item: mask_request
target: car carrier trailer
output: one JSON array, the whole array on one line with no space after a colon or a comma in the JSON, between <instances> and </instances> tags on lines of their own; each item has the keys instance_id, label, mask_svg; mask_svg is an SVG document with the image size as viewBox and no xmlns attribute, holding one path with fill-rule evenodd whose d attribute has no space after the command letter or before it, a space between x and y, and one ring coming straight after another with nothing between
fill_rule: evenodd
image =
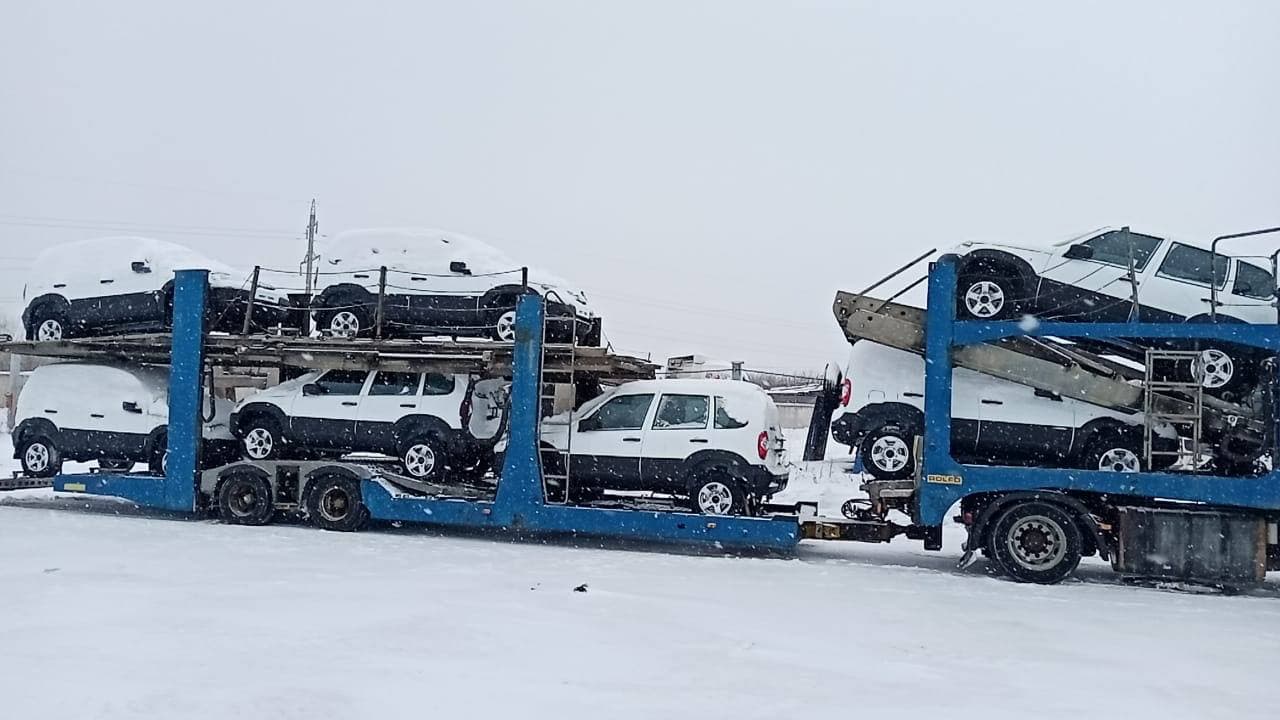
<instances>
[{"instance_id":1,"label":"car carrier trailer","mask_svg":"<svg viewBox=\"0 0 1280 720\"><path fill-rule=\"evenodd\" d=\"M454 345L320 341L302 351L286 340L252 340L207 336L202 318L207 282L202 271L182 271L177 274L173 334L163 340L102 340L58 345L21 345L21 351L34 355L143 359L170 364L169 461L165 475L102 473L58 475L52 482L56 491L121 497L147 508L196 514L213 510L232 523L261 524L294 510L324 528L350 531L370 519L491 532L502 537L573 536L741 551L791 553L803 539L885 542L900 536L923 541L926 550L942 549L942 526L955 506L968 531L963 564L982 551L996 570L1020 581L1051 583L1069 576L1083 555L1099 554L1124 575L1236 586L1257 582L1280 565L1276 534L1280 511L1280 471L1244 477L1218 477L1194 471L1133 473L962 465L950 453L951 376L957 354L964 349L1009 338L1072 336L1104 338L1199 338L1225 340L1257 347L1274 356L1280 349L1280 326L979 322L955 320L956 257L943 255L929 270L923 346L926 363L926 418L915 476L905 481L865 481L866 497L847 502L845 517L819 517L815 505L798 506L767 517L719 517L634 506L574 506L548 492L538 452L544 383L552 371L573 379L574 353L551 364L543 339L543 305L536 295L519 300L515 341L507 349L462 351ZM441 366L460 368L495 362L492 352L506 352L512 381L508 446L496 487L456 484L426 486L366 464L335 461L242 462L199 472L201 378L212 363L268 362L375 369L386 363L409 370ZM1274 448L1274 420L1265 433Z\"/></svg>"}]
</instances>

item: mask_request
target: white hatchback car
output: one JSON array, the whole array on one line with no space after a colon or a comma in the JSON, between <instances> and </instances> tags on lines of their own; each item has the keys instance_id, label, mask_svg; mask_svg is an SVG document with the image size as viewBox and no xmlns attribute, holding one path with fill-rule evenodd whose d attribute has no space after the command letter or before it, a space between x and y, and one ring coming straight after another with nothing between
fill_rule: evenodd
<instances>
[{"instance_id":1,"label":"white hatchback car","mask_svg":"<svg viewBox=\"0 0 1280 720\"><path fill-rule=\"evenodd\" d=\"M185 247L164 241L139 237L107 237L55 245L44 250L34 261L33 280L24 287L23 323L28 340L52 341L67 337L105 335L127 332L167 330L172 325L173 280L176 269L204 269L209 271L209 293L206 316L210 331L240 332L249 296L249 275ZM261 329L291 322L292 308L288 295L267 285L259 285L255 298L253 329Z\"/></svg>"},{"instance_id":2,"label":"white hatchback car","mask_svg":"<svg viewBox=\"0 0 1280 720\"><path fill-rule=\"evenodd\" d=\"M686 497L693 508L705 514L725 515L751 512L756 505L786 487L788 475L778 410L772 399L758 386L734 380L669 379L628 382L586 402L571 415L566 413L542 420L543 470L551 476L564 475L564 457L569 456L569 494L602 490L651 491Z\"/></svg>"},{"instance_id":3,"label":"white hatchback car","mask_svg":"<svg viewBox=\"0 0 1280 720\"><path fill-rule=\"evenodd\" d=\"M165 470L168 414L168 369L127 364L114 365L67 362L38 367L27 380L19 396L13 437L15 454L27 476L50 477L59 473L63 461L97 461L102 470L127 471L137 463L146 463L154 474ZM215 399L213 417L205 424L202 465L213 466L233 461L238 457L236 440L229 431L230 402Z\"/></svg>"},{"instance_id":4,"label":"white hatchback car","mask_svg":"<svg viewBox=\"0 0 1280 720\"><path fill-rule=\"evenodd\" d=\"M1276 280L1263 261L1242 259L1219 254L1215 262L1207 244L1114 228L1103 228L1045 247L967 241L952 251L962 256L957 291L957 319L999 320L1030 314L1042 319L1123 322L1130 318L1136 286L1139 317L1144 322L1207 322L1215 286L1218 304L1216 315L1222 322L1277 323ZM1247 349L1205 344L1184 346L1169 341L1171 347L1203 350L1199 362L1189 367L1192 375L1207 389L1238 393L1250 389L1257 381L1257 353Z\"/></svg>"},{"instance_id":5,"label":"white hatchback car","mask_svg":"<svg viewBox=\"0 0 1280 720\"><path fill-rule=\"evenodd\" d=\"M330 370L308 373L246 398L237 405L231 417L232 432L242 441L244 456L251 460L274 459L286 452L337 456L360 452L397 456L410 477L422 481L438 481L449 471L474 471L489 459L500 413L489 404L504 401L500 382L480 380L465 374Z\"/></svg>"},{"instance_id":6,"label":"white hatchback car","mask_svg":"<svg viewBox=\"0 0 1280 720\"><path fill-rule=\"evenodd\" d=\"M342 232L318 247L320 262L315 296L311 302L319 331L346 338L371 332L378 304L381 267L388 268L383 298L384 335L401 337L427 334L486 337L507 341L513 340L516 298L529 291L545 296L548 341L600 346L602 325L588 304L584 293L545 271L530 268L528 291L521 285L521 264L484 242L465 235L434 229L373 229Z\"/></svg>"},{"instance_id":7,"label":"white hatchback car","mask_svg":"<svg viewBox=\"0 0 1280 720\"><path fill-rule=\"evenodd\" d=\"M1029 465L1134 472L1144 469L1143 415L1127 414L1045 392L963 368L954 368L952 392L952 455L958 462L978 464ZM924 425L924 359L914 354L861 340L853 345L832 432L835 441L857 449L866 470L879 479L902 479L910 476L915 470L914 438L922 433ZM1157 428L1156 451L1177 451L1177 433L1170 425ZM1162 468L1176 460L1170 456L1155 456Z\"/></svg>"}]
</instances>

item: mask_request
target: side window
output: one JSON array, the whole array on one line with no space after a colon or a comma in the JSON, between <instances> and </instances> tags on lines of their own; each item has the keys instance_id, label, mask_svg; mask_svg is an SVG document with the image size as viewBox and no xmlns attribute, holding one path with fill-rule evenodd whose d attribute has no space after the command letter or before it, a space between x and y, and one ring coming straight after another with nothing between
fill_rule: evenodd
<instances>
[{"instance_id":1,"label":"side window","mask_svg":"<svg viewBox=\"0 0 1280 720\"><path fill-rule=\"evenodd\" d=\"M748 426L748 421L735 416L731 411L733 407L726 407L730 403L727 403L724 397L718 396L715 399L715 414L714 427L717 429L738 429Z\"/></svg>"},{"instance_id":2,"label":"side window","mask_svg":"<svg viewBox=\"0 0 1280 720\"><path fill-rule=\"evenodd\" d=\"M416 394L420 376L416 373L406 373L378 371L367 393L371 396L411 396Z\"/></svg>"},{"instance_id":3,"label":"side window","mask_svg":"<svg viewBox=\"0 0 1280 720\"><path fill-rule=\"evenodd\" d=\"M678 395L664 394L661 399L652 427L656 430L671 429L706 429L708 420L710 403L708 397L699 395Z\"/></svg>"},{"instance_id":4,"label":"side window","mask_svg":"<svg viewBox=\"0 0 1280 720\"><path fill-rule=\"evenodd\" d=\"M582 422L588 427L581 429L602 430L630 430L642 428L644 420L654 397L651 393L616 397L602 405L597 412Z\"/></svg>"},{"instance_id":5,"label":"side window","mask_svg":"<svg viewBox=\"0 0 1280 720\"><path fill-rule=\"evenodd\" d=\"M1175 243L1159 268L1160 274L1170 277L1205 285L1209 285L1211 278L1218 287L1223 285L1227 272L1228 258L1218 254L1211 272L1210 267L1211 252L1202 249Z\"/></svg>"},{"instance_id":6,"label":"side window","mask_svg":"<svg viewBox=\"0 0 1280 720\"><path fill-rule=\"evenodd\" d=\"M1275 280L1270 272L1249 263L1238 261L1238 269L1231 293L1241 296L1265 300L1274 297L1276 287Z\"/></svg>"},{"instance_id":7,"label":"side window","mask_svg":"<svg viewBox=\"0 0 1280 720\"><path fill-rule=\"evenodd\" d=\"M455 379L453 375L449 375L437 373L426 373L423 389L423 395L449 395L455 390Z\"/></svg>"},{"instance_id":8,"label":"side window","mask_svg":"<svg viewBox=\"0 0 1280 720\"><path fill-rule=\"evenodd\" d=\"M367 372L359 371L328 371L316 383L320 388L323 395L358 395L367 376Z\"/></svg>"},{"instance_id":9,"label":"side window","mask_svg":"<svg viewBox=\"0 0 1280 720\"><path fill-rule=\"evenodd\" d=\"M1131 243L1134 262L1136 271L1142 271L1149 262L1162 240L1152 236L1130 232L1126 235L1123 231L1110 231L1082 243L1093 250L1092 260L1100 262L1128 267L1130 248Z\"/></svg>"}]
</instances>

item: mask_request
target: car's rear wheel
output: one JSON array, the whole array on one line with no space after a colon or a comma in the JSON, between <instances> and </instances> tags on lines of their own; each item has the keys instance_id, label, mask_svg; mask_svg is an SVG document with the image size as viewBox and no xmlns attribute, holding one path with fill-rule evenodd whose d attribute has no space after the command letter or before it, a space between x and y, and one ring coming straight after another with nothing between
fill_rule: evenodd
<instances>
[{"instance_id":1,"label":"car's rear wheel","mask_svg":"<svg viewBox=\"0 0 1280 720\"><path fill-rule=\"evenodd\" d=\"M402 465L406 473L415 480L426 482L436 481L444 475L448 461L447 452L443 444L437 437L430 435L417 435L405 443L400 454Z\"/></svg>"},{"instance_id":2,"label":"car's rear wheel","mask_svg":"<svg viewBox=\"0 0 1280 720\"><path fill-rule=\"evenodd\" d=\"M707 515L740 515L745 512L746 498L741 482L726 471L717 469L702 473L693 483L690 492L690 502L697 512Z\"/></svg>"},{"instance_id":3,"label":"car's rear wheel","mask_svg":"<svg viewBox=\"0 0 1280 720\"><path fill-rule=\"evenodd\" d=\"M24 474L30 477L42 478L53 477L61 471L61 456L55 444L48 437L38 436L24 441L19 449L19 457Z\"/></svg>"},{"instance_id":4,"label":"car's rear wheel","mask_svg":"<svg viewBox=\"0 0 1280 720\"><path fill-rule=\"evenodd\" d=\"M271 418L263 416L249 418L243 425L242 447L245 457L251 460L270 460L279 457L282 443L282 439L278 424Z\"/></svg>"},{"instance_id":5,"label":"car's rear wheel","mask_svg":"<svg viewBox=\"0 0 1280 720\"><path fill-rule=\"evenodd\" d=\"M960 278L957 290L960 319L981 320L999 320L1011 317L1016 313L1016 287L1013 281L1008 277L989 272L965 274Z\"/></svg>"},{"instance_id":6,"label":"car's rear wheel","mask_svg":"<svg viewBox=\"0 0 1280 720\"><path fill-rule=\"evenodd\" d=\"M914 471L915 461L913 446L915 433L897 424L886 424L871 430L864 437L858 450L865 470L878 479L890 480L909 478Z\"/></svg>"},{"instance_id":7,"label":"car's rear wheel","mask_svg":"<svg viewBox=\"0 0 1280 720\"><path fill-rule=\"evenodd\" d=\"M317 527L326 530L349 532L356 531L368 520L369 514L363 502L359 480L340 475L326 475L313 480L307 495L305 507L308 519Z\"/></svg>"}]
</instances>

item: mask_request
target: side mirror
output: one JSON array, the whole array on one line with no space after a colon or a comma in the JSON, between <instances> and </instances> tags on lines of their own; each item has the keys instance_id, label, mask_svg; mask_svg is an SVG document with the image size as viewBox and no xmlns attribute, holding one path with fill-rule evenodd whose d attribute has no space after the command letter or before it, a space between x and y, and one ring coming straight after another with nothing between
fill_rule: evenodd
<instances>
[{"instance_id":1,"label":"side mirror","mask_svg":"<svg viewBox=\"0 0 1280 720\"><path fill-rule=\"evenodd\" d=\"M317 383L307 383L302 388L302 394L305 396L319 396L324 394L323 389Z\"/></svg>"},{"instance_id":2,"label":"side mirror","mask_svg":"<svg viewBox=\"0 0 1280 720\"><path fill-rule=\"evenodd\" d=\"M467 266L466 262L462 261L451 261L449 267L451 273L466 275L472 275L471 271Z\"/></svg>"},{"instance_id":3,"label":"side mirror","mask_svg":"<svg viewBox=\"0 0 1280 720\"><path fill-rule=\"evenodd\" d=\"M133 272L142 274L151 273L151 268L145 261L133 261L131 264L131 268Z\"/></svg>"},{"instance_id":4,"label":"side mirror","mask_svg":"<svg viewBox=\"0 0 1280 720\"><path fill-rule=\"evenodd\" d=\"M1069 259L1083 260L1092 259L1094 253L1093 248L1089 246L1081 244L1076 244L1068 247L1063 256Z\"/></svg>"},{"instance_id":5,"label":"side mirror","mask_svg":"<svg viewBox=\"0 0 1280 720\"><path fill-rule=\"evenodd\" d=\"M138 403L130 401L124 401L122 404L122 409L126 412L133 414L141 414L142 410L138 404Z\"/></svg>"}]
</instances>

